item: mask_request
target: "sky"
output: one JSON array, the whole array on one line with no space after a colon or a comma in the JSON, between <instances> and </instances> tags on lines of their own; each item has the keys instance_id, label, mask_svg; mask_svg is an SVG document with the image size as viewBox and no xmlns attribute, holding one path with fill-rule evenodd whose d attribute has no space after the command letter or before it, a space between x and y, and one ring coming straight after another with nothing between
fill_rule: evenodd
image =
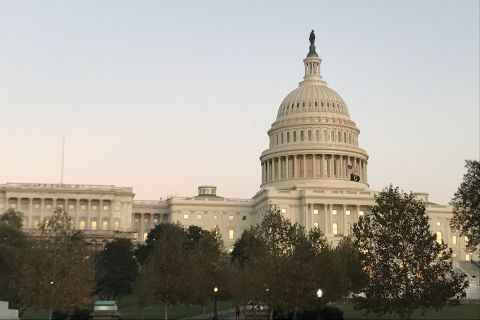
<instances>
[{"instance_id":1,"label":"sky","mask_svg":"<svg viewBox=\"0 0 480 320\"><path fill-rule=\"evenodd\" d=\"M407 191L428 192L432 202L447 204L463 179L465 159L479 159L479 0L373 1L93 1L45 1L0 0L0 184L10 182L60 183L61 178L62 136L66 138L64 184L108 184L133 187L137 199L155 199L172 195L191 196L196 194L198 184L216 185L220 196L248 199L258 191L261 181L260 153L268 147L267 131L274 121L281 101L302 80L310 30L315 29L317 51L322 59L322 77L346 101L351 117L360 129L359 143L370 155L368 170L370 187L379 190L391 183Z\"/></svg>"}]
</instances>

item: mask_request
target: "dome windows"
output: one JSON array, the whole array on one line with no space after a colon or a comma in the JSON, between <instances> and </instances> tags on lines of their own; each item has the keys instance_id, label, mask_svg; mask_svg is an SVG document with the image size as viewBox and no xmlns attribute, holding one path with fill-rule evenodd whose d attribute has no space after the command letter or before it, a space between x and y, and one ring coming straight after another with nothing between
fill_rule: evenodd
<instances>
[{"instance_id":1,"label":"dome windows","mask_svg":"<svg viewBox=\"0 0 480 320\"><path fill-rule=\"evenodd\" d=\"M311 130L308 130L308 141L311 141L312 139L312 135Z\"/></svg>"},{"instance_id":2,"label":"dome windows","mask_svg":"<svg viewBox=\"0 0 480 320\"><path fill-rule=\"evenodd\" d=\"M316 130L316 141L319 141L320 139L320 131L318 130Z\"/></svg>"}]
</instances>

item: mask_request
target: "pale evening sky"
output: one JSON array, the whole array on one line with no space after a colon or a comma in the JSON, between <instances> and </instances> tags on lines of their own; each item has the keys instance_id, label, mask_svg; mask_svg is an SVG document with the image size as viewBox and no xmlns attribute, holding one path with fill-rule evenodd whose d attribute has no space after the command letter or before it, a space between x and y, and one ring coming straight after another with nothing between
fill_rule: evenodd
<instances>
[{"instance_id":1,"label":"pale evening sky","mask_svg":"<svg viewBox=\"0 0 480 320\"><path fill-rule=\"evenodd\" d=\"M352 118L360 129L360 144L369 154L369 180L372 188L378 190L391 182L407 190L429 192L432 202L447 203L457 188L464 172L464 158L479 159L479 0L383 1L86 1L17 1L1 0L0 8L0 184L8 182L58 183L60 179L61 140L67 137L64 183L111 184L134 187L137 199L156 199L170 195L195 196L199 184L217 184L221 196L249 198L259 189L261 175L259 155L268 145L267 130L275 119L278 107L284 97L297 86L303 75L303 59L308 51L308 35L311 29L316 29L317 51L323 60L322 74L327 83L345 99Z\"/></svg>"}]
</instances>

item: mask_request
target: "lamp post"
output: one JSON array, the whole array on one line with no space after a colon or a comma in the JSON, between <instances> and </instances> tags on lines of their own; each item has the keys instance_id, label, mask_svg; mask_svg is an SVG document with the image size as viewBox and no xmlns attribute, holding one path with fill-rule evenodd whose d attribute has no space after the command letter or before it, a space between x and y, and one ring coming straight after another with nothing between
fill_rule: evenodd
<instances>
[{"instance_id":1,"label":"lamp post","mask_svg":"<svg viewBox=\"0 0 480 320\"><path fill-rule=\"evenodd\" d=\"M218 319L217 302L217 295L219 290L218 287L215 286L213 289L214 295L214 315L213 319L216 320Z\"/></svg>"},{"instance_id":2,"label":"lamp post","mask_svg":"<svg viewBox=\"0 0 480 320\"><path fill-rule=\"evenodd\" d=\"M323 296L323 292L321 288L319 288L316 293L317 298L318 298L320 301ZM320 314L321 308L321 304L319 301L318 305L317 318Z\"/></svg>"}]
</instances>

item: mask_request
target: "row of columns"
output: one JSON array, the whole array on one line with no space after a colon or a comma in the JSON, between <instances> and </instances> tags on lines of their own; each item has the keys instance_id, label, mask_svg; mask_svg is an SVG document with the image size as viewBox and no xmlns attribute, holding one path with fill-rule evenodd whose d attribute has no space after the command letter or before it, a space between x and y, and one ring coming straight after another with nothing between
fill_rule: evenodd
<instances>
[{"instance_id":1,"label":"row of columns","mask_svg":"<svg viewBox=\"0 0 480 320\"><path fill-rule=\"evenodd\" d=\"M120 229L120 219L113 219L112 214L112 200L90 199L49 198L41 198L9 197L7 200L8 206L15 209L23 214L26 221L25 227L37 228L36 222L32 221L34 217L38 217L40 224L44 218L52 214L55 209L61 204L73 219L75 228L80 228L80 220L83 220L85 224L85 229L91 229L91 222L96 220L96 230L102 230L103 221L108 220L107 229L111 230ZM84 210L79 207L84 204L87 206ZM34 208L34 204L39 204L39 208ZM73 203L74 209L68 209ZM104 210L104 205L108 205L108 209ZM98 209L91 209L96 204ZM50 208L46 208L48 204L52 204Z\"/></svg>"},{"instance_id":2,"label":"row of columns","mask_svg":"<svg viewBox=\"0 0 480 320\"><path fill-rule=\"evenodd\" d=\"M133 216L132 222L133 228L137 233L137 240L142 241L144 240L144 234L147 233L157 224L164 222L163 219L169 215L164 215L157 213L141 213L135 212ZM136 221L138 218L138 222ZM154 220L157 219L157 221Z\"/></svg>"},{"instance_id":3,"label":"row of columns","mask_svg":"<svg viewBox=\"0 0 480 320\"><path fill-rule=\"evenodd\" d=\"M262 161L262 184L266 183L293 178L331 178L350 180L350 173L347 166L351 165L356 168L357 175L360 176L360 182L367 183L367 161L363 159L343 155L325 154L304 154L300 155L289 155L270 158Z\"/></svg>"}]
</instances>

